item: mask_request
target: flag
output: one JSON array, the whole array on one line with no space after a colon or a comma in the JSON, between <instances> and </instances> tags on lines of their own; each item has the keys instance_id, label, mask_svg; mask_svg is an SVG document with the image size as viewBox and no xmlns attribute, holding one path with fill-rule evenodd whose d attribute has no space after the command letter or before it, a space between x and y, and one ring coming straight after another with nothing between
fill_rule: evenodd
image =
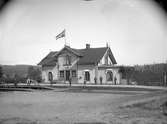
<instances>
[{"instance_id":1,"label":"flag","mask_svg":"<svg viewBox=\"0 0 167 124\"><path fill-rule=\"evenodd\" d=\"M56 40L60 38L65 37L65 28L61 33L56 36Z\"/></svg>"}]
</instances>

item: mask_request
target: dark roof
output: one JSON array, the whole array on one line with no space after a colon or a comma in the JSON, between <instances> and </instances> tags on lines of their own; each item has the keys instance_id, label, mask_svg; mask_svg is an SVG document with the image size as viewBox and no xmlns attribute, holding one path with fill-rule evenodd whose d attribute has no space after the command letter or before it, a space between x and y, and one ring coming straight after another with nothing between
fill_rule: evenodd
<instances>
[{"instance_id":1,"label":"dark roof","mask_svg":"<svg viewBox=\"0 0 167 124\"><path fill-rule=\"evenodd\" d=\"M83 58L82 56L78 62L79 65L92 64L94 64L100 61L103 56L108 48L107 47L104 47L100 48L94 48L82 49L78 50L83 56Z\"/></svg>"},{"instance_id":2,"label":"dark roof","mask_svg":"<svg viewBox=\"0 0 167 124\"><path fill-rule=\"evenodd\" d=\"M113 64L116 64L116 61L109 47L93 48L78 49L70 48L69 46L65 46L63 49L58 52L51 52L38 64L41 65L52 66L56 65L57 59L57 55L61 53L61 51L65 49L66 48L76 55L80 57L79 62L78 60L78 65L96 64L101 60L107 50L108 50L110 59L112 60Z\"/></svg>"},{"instance_id":3,"label":"dark roof","mask_svg":"<svg viewBox=\"0 0 167 124\"><path fill-rule=\"evenodd\" d=\"M113 63L113 64L117 64L117 63L110 48L108 47L99 47L101 48L96 48L80 49L74 49L79 52L82 56L78 62L79 65L92 64L97 64L102 58L107 50L108 48L109 56L110 58Z\"/></svg>"},{"instance_id":4,"label":"dark roof","mask_svg":"<svg viewBox=\"0 0 167 124\"><path fill-rule=\"evenodd\" d=\"M55 51L50 52L44 59L40 60L42 61L37 65L48 66L52 66L56 65L57 59L57 57L55 55L59 52Z\"/></svg>"}]
</instances>

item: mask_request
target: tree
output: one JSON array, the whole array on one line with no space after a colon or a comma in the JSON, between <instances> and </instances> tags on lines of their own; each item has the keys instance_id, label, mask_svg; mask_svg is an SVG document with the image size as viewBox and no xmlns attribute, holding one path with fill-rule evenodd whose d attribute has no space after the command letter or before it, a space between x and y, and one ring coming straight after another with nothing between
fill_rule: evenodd
<instances>
[{"instance_id":1,"label":"tree","mask_svg":"<svg viewBox=\"0 0 167 124\"><path fill-rule=\"evenodd\" d=\"M0 82L3 82L3 73L2 66L0 66Z\"/></svg>"},{"instance_id":2,"label":"tree","mask_svg":"<svg viewBox=\"0 0 167 124\"><path fill-rule=\"evenodd\" d=\"M18 74L15 74L14 77L14 82L15 88L19 82L21 78Z\"/></svg>"},{"instance_id":3,"label":"tree","mask_svg":"<svg viewBox=\"0 0 167 124\"><path fill-rule=\"evenodd\" d=\"M3 76L3 70L1 65L0 68L0 80Z\"/></svg>"},{"instance_id":4,"label":"tree","mask_svg":"<svg viewBox=\"0 0 167 124\"><path fill-rule=\"evenodd\" d=\"M166 62L163 66L163 80L162 78L163 82L163 85L166 86L167 86L167 65Z\"/></svg>"},{"instance_id":5,"label":"tree","mask_svg":"<svg viewBox=\"0 0 167 124\"><path fill-rule=\"evenodd\" d=\"M39 68L35 68L32 66L31 65L28 69L28 78L35 80L39 82L43 81L42 80L41 76L41 72Z\"/></svg>"},{"instance_id":6,"label":"tree","mask_svg":"<svg viewBox=\"0 0 167 124\"><path fill-rule=\"evenodd\" d=\"M30 66L28 69L28 76L27 74L28 78L33 78L34 70L33 66Z\"/></svg>"}]
</instances>

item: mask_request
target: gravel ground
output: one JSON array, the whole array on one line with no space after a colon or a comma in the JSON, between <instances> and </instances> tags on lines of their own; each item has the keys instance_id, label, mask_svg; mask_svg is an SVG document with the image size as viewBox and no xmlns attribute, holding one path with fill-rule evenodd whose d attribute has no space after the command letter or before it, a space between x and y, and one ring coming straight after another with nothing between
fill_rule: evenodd
<instances>
[{"instance_id":1,"label":"gravel ground","mask_svg":"<svg viewBox=\"0 0 167 124\"><path fill-rule=\"evenodd\" d=\"M113 93L95 93L67 92L43 91L37 91L32 92L16 91L4 92L0 92L0 124L167 124L167 120L160 110L160 104L166 100L167 100L164 92L156 92L152 93L144 92L139 94L134 92L126 94L121 93L121 94L117 93L111 94ZM133 101L137 101L137 100L141 101L141 99L146 99L144 104L133 104ZM151 99L151 101L146 102L148 98L155 98L156 99ZM131 105L126 106L127 103L131 103Z\"/></svg>"}]
</instances>

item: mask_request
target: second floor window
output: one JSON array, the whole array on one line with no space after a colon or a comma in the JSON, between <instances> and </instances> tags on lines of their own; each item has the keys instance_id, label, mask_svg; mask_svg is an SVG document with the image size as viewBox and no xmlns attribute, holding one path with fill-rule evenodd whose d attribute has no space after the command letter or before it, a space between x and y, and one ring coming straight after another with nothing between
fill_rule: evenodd
<instances>
[{"instance_id":1,"label":"second floor window","mask_svg":"<svg viewBox=\"0 0 167 124\"><path fill-rule=\"evenodd\" d=\"M66 57L66 65L71 65L71 58L68 54Z\"/></svg>"},{"instance_id":2,"label":"second floor window","mask_svg":"<svg viewBox=\"0 0 167 124\"><path fill-rule=\"evenodd\" d=\"M72 77L76 77L76 70L72 70Z\"/></svg>"}]
</instances>

